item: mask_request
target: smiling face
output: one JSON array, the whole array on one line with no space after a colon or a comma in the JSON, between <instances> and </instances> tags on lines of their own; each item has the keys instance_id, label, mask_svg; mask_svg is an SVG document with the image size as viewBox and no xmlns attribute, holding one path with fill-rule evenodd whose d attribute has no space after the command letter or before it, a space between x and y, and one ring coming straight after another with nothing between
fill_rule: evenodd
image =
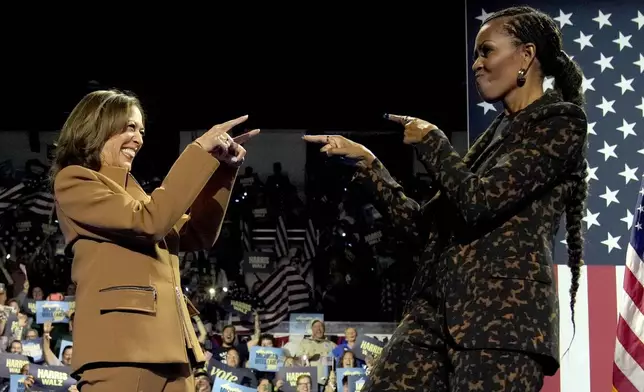
<instances>
[{"instance_id":1,"label":"smiling face","mask_svg":"<svg viewBox=\"0 0 644 392\"><path fill-rule=\"evenodd\" d=\"M488 102L497 102L518 88L517 77L520 69L526 69L535 51L523 45L517 45L515 40L504 28L505 18L498 18L490 21L482 26L476 38L475 46L474 61L472 68L475 73L477 88L482 98Z\"/></svg>"},{"instance_id":2,"label":"smiling face","mask_svg":"<svg viewBox=\"0 0 644 392\"><path fill-rule=\"evenodd\" d=\"M140 109L136 106L131 106L125 127L122 131L115 134L106 141L101 152L101 160L103 165L118 167L131 170L133 160L140 149L143 145L143 137L145 132L143 122L143 117Z\"/></svg>"}]
</instances>

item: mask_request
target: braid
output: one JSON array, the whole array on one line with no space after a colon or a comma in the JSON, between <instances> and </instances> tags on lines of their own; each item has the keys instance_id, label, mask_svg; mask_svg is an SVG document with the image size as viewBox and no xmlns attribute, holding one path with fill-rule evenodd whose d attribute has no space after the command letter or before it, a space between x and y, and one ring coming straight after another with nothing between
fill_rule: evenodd
<instances>
[{"instance_id":1,"label":"braid","mask_svg":"<svg viewBox=\"0 0 644 392\"><path fill-rule=\"evenodd\" d=\"M505 9L493 14L485 20L484 24L494 19L501 18L508 18L504 25L506 33L515 38L516 44L533 43L537 49L536 56L539 62L543 76L548 75L555 77L555 88L560 91L564 100L580 106L584 105L584 99L582 87L583 75L579 65L568 56L563 50L563 43L561 30L550 16L533 8L525 6L518 6ZM575 314L574 310L581 272L583 250L582 221L587 196L588 186L586 179L587 162L584 162L583 167L574 175L566 205L566 239L568 247L568 266L571 272L572 278L570 289L570 300L571 316L573 327L573 340L575 331Z\"/></svg>"},{"instance_id":2,"label":"braid","mask_svg":"<svg viewBox=\"0 0 644 392\"><path fill-rule=\"evenodd\" d=\"M582 234L582 224L583 212L586 202L588 186L586 179L586 169L584 165L583 171L574 177L576 180L572 185L569 197L566 203L566 217L565 221L566 225L566 239L568 250L568 266L571 272L570 300L571 318L573 329L573 340L575 333L575 312L576 296L579 286L579 282L581 271L584 242Z\"/></svg>"},{"instance_id":3,"label":"braid","mask_svg":"<svg viewBox=\"0 0 644 392\"><path fill-rule=\"evenodd\" d=\"M564 100L580 106L584 105L584 99L582 87L583 75L580 66L563 51L563 42L561 30L550 16L533 8L525 6L506 8L491 15L483 23L499 18L507 18L505 25L506 32L515 38L517 44L526 43L533 43L537 48L536 56L541 66L542 74L555 77L555 88L561 92Z\"/></svg>"}]
</instances>

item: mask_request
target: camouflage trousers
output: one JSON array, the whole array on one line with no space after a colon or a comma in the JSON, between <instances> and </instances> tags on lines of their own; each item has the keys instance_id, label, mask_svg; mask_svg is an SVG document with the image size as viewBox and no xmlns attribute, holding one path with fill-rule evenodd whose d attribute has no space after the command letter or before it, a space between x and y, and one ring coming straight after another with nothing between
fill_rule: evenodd
<instances>
[{"instance_id":1,"label":"camouflage trousers","mask_svg":"<svg viewBox=\"0 0 644 392\"><path fill-rule=\"evenodd\" d=\"M525 353L497 350L462 350L451 346L446 338L448 333L443 314L424 300L419 300L398 327L371 371L369 379L362 390L372 392L396 391L417 392L468 392L472 391L499 392L519 391L524 392L537 392L541 390L544 377L541 365L532 357Z\"/></svg>"}]
</instances>

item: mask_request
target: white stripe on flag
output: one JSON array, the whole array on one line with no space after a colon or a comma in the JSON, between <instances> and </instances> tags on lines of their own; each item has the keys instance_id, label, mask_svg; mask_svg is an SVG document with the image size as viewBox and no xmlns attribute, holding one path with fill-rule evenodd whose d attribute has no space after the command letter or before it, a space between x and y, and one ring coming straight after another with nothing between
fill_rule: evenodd
<instances>
[{"instance_id":1,"label":"white stripe on flag","mask_svg":"<svg viewBox=\"0 0 644 392\"><path fill-rule=\"evenodd\" d=\"M638 387L637 382L644 379L644 371L634 359L630 355L626 349L622 346L620 342L616 338L616 352L624 354L615 359L615 364L629 381L637 388L639 392L644 392L644 388Z\"/></svg>"},{"instance_id":2,"label":"white stripe on flag","mask_svg":"<svg viewBox=\"0 0 644 392\"><path fill-rule=\"evenodd\" d=\"M260 318L260 328L265 332L276 326L281 322L285 320L289 313L295 312L307 308L310 304L310 289L300 275L298 270L290 266L283 266L272 273L258 289L257 295L264 303L265 309L260 310L259 314ZM230 316L230 322L240 331L248 330L249 324L242 322L239 316Z\"/></svg>"},{"instance_id":3,"label":"white stripe on flag","mask_svg":"<svg viewBox=\"0 0 644 392\"><path fill-rule=\"evenodd\" d=\"M624 283L624 279L625 265L620 265L615 267L616 272L615 276L616 280L617 299L616 310L616 317L619 318L619 311L623 305L626 294L623 288Z\"/></svg>"},{"instance_id":4,"label":"white stripe on flag","mask_svg":"<svg viewBox=\"0 0 644 392\"><path fill-rule=\"evenodd\" d=\"M589 348L588 295L587 272L587 266L582 266L578 292L576 296L575 312L576 332L571 346L573 332L571 320L570 299L569 291L571 283L571 274L567 265L558 265L558 283L560 319L560 355L562 355L560 372L561 376L561 391L591 392L590 382L591 376L590 371ZM570 350L563 356L569 346Z\"/></svg>"}]
</instances>

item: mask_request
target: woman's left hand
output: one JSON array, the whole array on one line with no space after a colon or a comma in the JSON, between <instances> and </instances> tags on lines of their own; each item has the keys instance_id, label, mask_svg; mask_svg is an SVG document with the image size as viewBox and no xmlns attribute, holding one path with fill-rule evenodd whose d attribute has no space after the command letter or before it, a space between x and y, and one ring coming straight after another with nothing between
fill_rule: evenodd
<instances>
[{"instance_id":1,"label":"woman's left hand","mask_svg":"<svg viewBox=\"0 0 644 392\"><path fill-rule=\"evenodd\" d=\"M225 138L226 140L227 149L217 149L213 152L213 156L222 162L234 167L239 167L243 164L246 153L246 151L242 144L253 137L260 133L259 128L245 133L232 139L228 134L219 135L221 138Z\"/></svg>"},{"instance_id":2,"label":"woman's left hand","mask_svg":"<svg viewBox=\"0 0 644 392\"><path fill-rule=\"evenodd\" d=\"M403 143L408 144L413 144L420 143L428 133L437 129L438 127L424 120L409 116L405 116L389 114L385 114L385 118L403 125L405 127Z\"/></svg>"}]
</instances>

